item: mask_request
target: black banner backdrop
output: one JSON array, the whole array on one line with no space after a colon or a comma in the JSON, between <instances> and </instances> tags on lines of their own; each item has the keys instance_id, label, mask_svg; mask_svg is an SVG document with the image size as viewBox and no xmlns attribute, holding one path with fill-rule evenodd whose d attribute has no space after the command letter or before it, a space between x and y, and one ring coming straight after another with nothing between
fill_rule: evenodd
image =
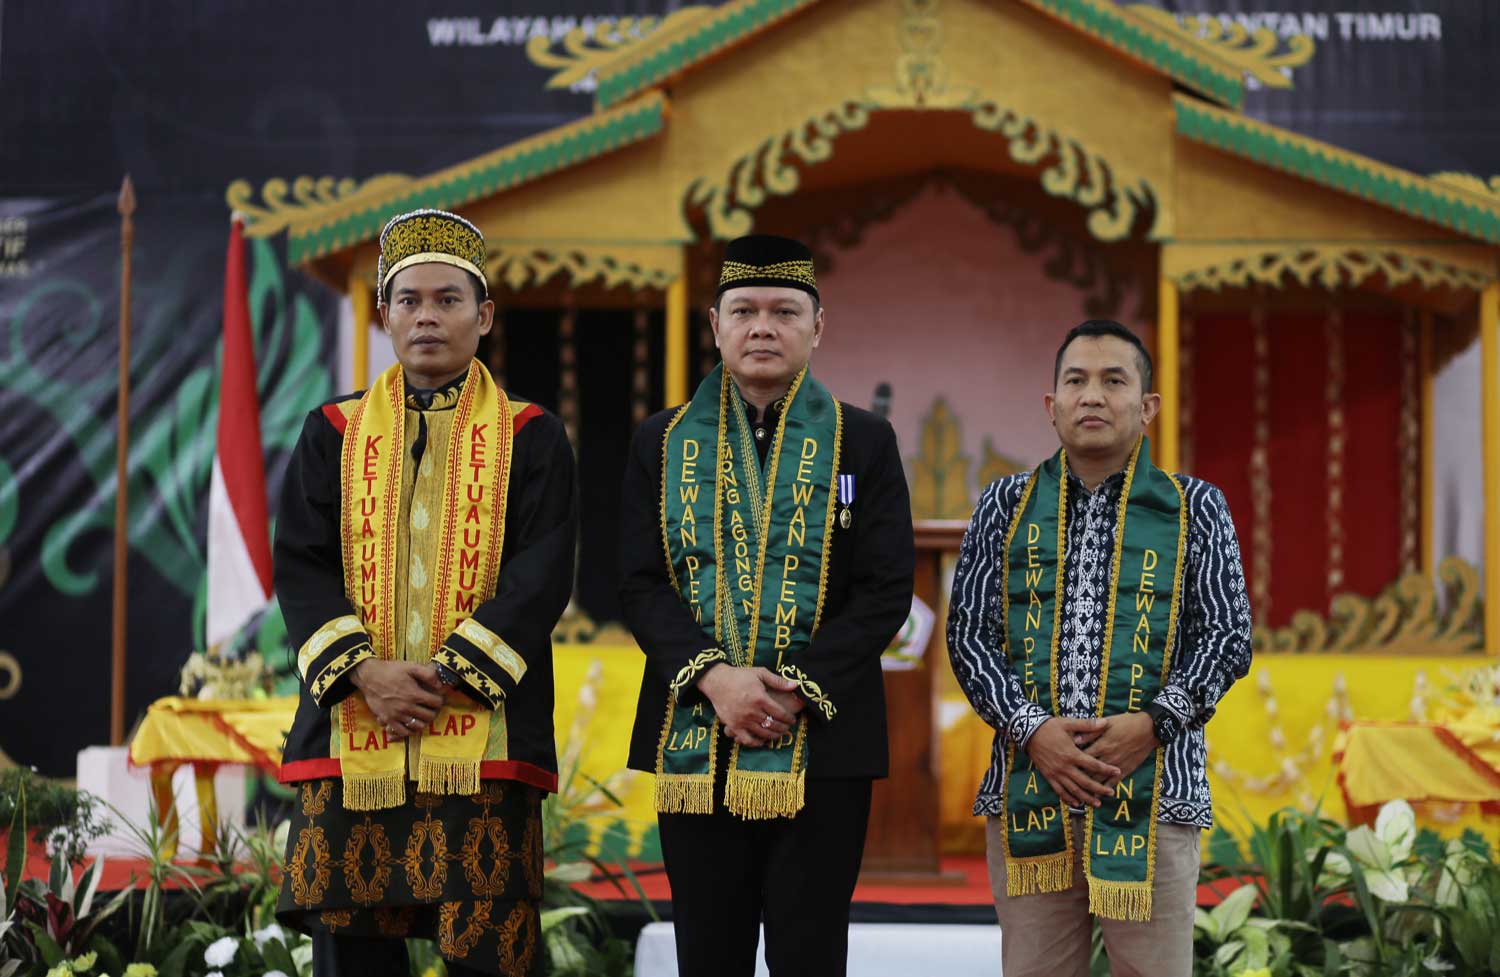
<instances>
[{"instance_id":1,"label":"black banner backdrop","mask_svg":"<svg viewBox=\"0 0 1500 977\"><path fill-rule=\"evenodd\" d=\"M119 220L112 195L64 202L0 202L0 227L7 227L27 270L0 289L0 654L0 750L57 776L71 774L77 749L108 740L119 281ZM215 447L224 260L228 220L207 221L211 200L154 200L137 214L134 252L131 399L128 716L137 716L153 698L175 691L177 673L188 652L202 645L207 491ZM257 349L262 432L274 492L307 407L331 396L329 323L335 316L332 296L285 277L284 258L269 241L254 241L248 250L250 303ZM263 615L256 643L269 650L285 647L279 613Z\"/></svg>"},{"instance_id":2,"label":"black banner backdrop","mask_svg":"<svg viewBox=\"0 0 1500 977\"><path fill-rule=\"evenodd\" d=\"M173 689L186 653L201 646L205 508L213 445L228 183L305 175L365 178L390 171L419 176L585 114L591 104L590 80L548 88L559 67L545 62L569 30L619 18L662 18L686 5L660 0L441 0L421 5L396 3L267 5L241 0L164 0L151 4L0 2L0 751L55 775L71 774L76 750L107 737L118 237L113 194L129 171L139 192L132 376L130 714ZM1250 86L1247 114L1417 172L1500 172L1500 5L1469 0L1157 0L1150 6L1313 38L1317 52L1288 89ZM271 502L303 412L334 392L335 296L286 267L279 242L254 241L249 252ZM580 313L580 337L606 354L581 358L581 462L585 517L578 601L595 618L613 618L612 515L629 426L626 330ZM507 355L519 393L555 408L556 325L526 320L519 315ZM282 647L279 614L269 613L250 642L270 652ZM659 391L659 323L653 321L653 388ZM626 34L650 23L616 21Z\"/></svg>"}]
</instances>

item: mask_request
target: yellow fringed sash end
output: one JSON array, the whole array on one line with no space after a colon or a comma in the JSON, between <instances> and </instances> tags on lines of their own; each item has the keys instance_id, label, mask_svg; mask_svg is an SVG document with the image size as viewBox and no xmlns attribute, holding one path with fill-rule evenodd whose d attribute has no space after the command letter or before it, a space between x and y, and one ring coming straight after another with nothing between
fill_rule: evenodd
<instances>
[{"instance_id":1,"label":"yellow fringed sash end","mask_svg":"<svg viewBox=\"0 0 1500 977\"><path fill-rule=\"evenodd\" d=\"M343 775L343 807L350 810L370 811L398 807L405 803L405 772L401 769L366 774L345 771Z\"/></svg>"},{"instance_id":2,"label":"yellow fringed sash end","mask_svg":"<svg viewBox=\"0 0 1500 977\"><path fill-rule=\"evenodd\" d=\"M419 764L418 791L431 794L472 796L480 790L480 765L478 761L459 757L436 756L424 751Z\"/></svg>"},{"instance_id":3,"label":"yellow fringed sash end","mask_svg":"<svg viewBox=\"0 0 1500 977\"><path fill-rule=\"evenodd\" d=\"M804 806L805 773L791 773L730 770L725 787L725 806L732 813L742 818L756 820L780 817L793 818Z\"/></svg>"},{"instance_id":4,"label":"yellow fringed sash end","mask_svg":"<svg viewBox=\"0 0 1500 977\"><path fill-rule=\"evenodd\" d=\"M660 813L708 814L713 812L713 775L687 774L662 774L658 773L655 780L654 802L655 810Z\"/></svg>"},{"instance_id":5,"label":"yellow fringed sash end","mask_svg":"<svg viewBox=\"0 0 1500 977\"><path fill-rule=\"evenodd\" d=\"M1006 884L1008 897L1018 897L1041 893L1051 893L1065 891L1072 886L1074 858L1070 849L1058 853L1019 859L1006 859Z\"/></svg>"},{"instance_id":6,"label":"yellow fringed sash end","mask_svg":"<svg viewBox=\"0 0 1500 977\"><path fill-rule=\"evenodd\" d=\"M1119 882L1090 878L1088 882L1089 890L1089 910L1091 914L1115 920L1141 922L1150 921L1152 908L1152 885L1148 882Z\"/></svg>"}]
</instances>

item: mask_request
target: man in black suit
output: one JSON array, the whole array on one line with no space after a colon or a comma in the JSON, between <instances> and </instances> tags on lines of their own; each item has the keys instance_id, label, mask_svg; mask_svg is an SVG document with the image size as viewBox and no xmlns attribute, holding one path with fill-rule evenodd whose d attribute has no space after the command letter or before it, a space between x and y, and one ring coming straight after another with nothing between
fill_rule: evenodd
<instances>
[{"instance_id":1,"label":"man in black suit","mask_svg":"<svg viewBox=\"0 0 1500 977\"><path fill-rule=\"evenodd\" d=\"M887 773L886 719L880 656L910 612L914 555L909 497L894 431L884 419L835 400L807 371L825 324L809 249L790 239L759 235L730 242L710 318L723 363L707 377L689 404L652 416L636 432L623 483L620 592L628 624L647 657L630 751L630 768L655 773L661 845L672 890L679 972L685 977L753 974L758 924L765 923L766 959L774 977L845 974L849 907L863 851L873 780Z\"/></svg>"}]
</instances>

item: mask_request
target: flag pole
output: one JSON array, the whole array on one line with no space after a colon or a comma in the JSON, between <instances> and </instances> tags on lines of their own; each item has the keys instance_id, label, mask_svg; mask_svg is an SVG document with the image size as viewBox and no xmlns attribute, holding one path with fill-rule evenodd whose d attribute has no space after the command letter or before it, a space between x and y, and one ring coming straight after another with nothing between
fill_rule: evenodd
<instances>
[{"instance_id":1,"label":"flag pole","mask_svg":"<svg viewBox=\"0 0 1500 977\"><path fill-rule=\"evenodd\" d=\"M115 746L124 745L125 734L126 616L127 593L128 517L129 399L131 272L131 254L134 234L133 217L137 203L129 174L124 178L118 200L118 211L121 216L121 268L117 420L115 538L114 542L111 701L111 743Z\"/></svg>"}]
</instances>

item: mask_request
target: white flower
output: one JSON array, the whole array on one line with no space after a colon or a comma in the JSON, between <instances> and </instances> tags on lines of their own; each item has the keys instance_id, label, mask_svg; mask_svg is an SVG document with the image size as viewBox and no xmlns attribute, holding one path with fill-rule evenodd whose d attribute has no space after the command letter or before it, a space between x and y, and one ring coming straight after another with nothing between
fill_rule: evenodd
<instances>
[{"instance_id":1,"label":"white flower","mask_svg":"<svg viewBox=\"0 0 1500 977\"><path fill-rule=\"evenodd\" d=\"M285 933L279 925L272 923L262 929L251 932L252 936L258 948L263 947L265 943L273 939L286 944Z\"/></svg>"},{"instance_id":2,"label":"white flower","mask_svg":"<svg viewBox=\"0 0 1500 977\"><path fill-rule=\"evenodd\" d=\"M272 970L265 973L264 977L289 977L284 972L277 970Z\"/></svg>"},{"instance_id":3,"label":"white flower","mask_svg":"<svg viewBox=\"0 0 1500 977\"><path fill-rule=\"evenodd\" d=\"M1402 904L1409 899L1409 888L1403 864L1409 859L1417 833L1415 815L1407 801L1397 800L1388 803L1381 808L1373 831L1367 826L1359 826L1347 833L1344 844L1361 868L1370 892L1383 901ZM1335 880L1347 879L1352 874L1348 859L1338 852L1331 852L1324 863L1325 875Z\"/></svg>"},{"instance_id":4,"label":"white flower","mask_svg":"<svg viewBox=\"0 0 1500 977\"><path fill-rule=\"evenodd\" d=\"M207 973L204 977L224 977L222 971L215 970Z\"/></svg>"},{"instance_id":5,"label":"white flower","mask_svg":"<svg viewBox=\"0 0 1500 977\"><path fill-rule=\"evenodd\" d=\"M219 968L227 966L234 960L238 947L238 940L232 936L226 936L209 945L204 951L204 960L207 965L214 968Z\"/></svg>"},{"instance_id":6,"label":"white flower","mask_svg":"<svg viewBox=\"0 0 1500 977\"><path fill-rule=\"evenodd\" d=\"M1480 870L1485 861L1460 839L1450 839L1445 845L1445 855L1436 887L1435 898L1438 906L1451 907L1459 905L1463 890L1476 882Z\"/></svg>"}]
</instances>

